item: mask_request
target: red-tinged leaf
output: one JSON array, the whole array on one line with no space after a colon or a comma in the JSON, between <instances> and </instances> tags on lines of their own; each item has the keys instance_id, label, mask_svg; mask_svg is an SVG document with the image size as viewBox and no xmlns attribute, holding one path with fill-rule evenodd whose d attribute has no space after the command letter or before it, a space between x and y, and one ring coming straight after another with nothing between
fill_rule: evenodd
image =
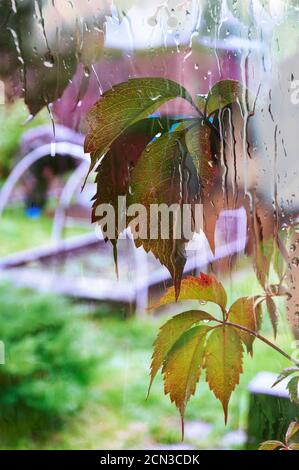
<instances>
[{"instance_id":1,"label":"red-tinged leaf","mask_svg":"<svg viewBox=\"0 0 299 470\"><path fill-rule=\"evenodd\" d=\"M297 377L293 377L288 383L287 388L289 393L290 399L293 402L299 404L299 376L295 376Z\"/></svg>"},{"instance_id":2,"label":"red-tinged leaf","mask_svg":"<svg viewBox=\"0 0 299 470\"><path fill-rule=\"evenodd\" d=\"M286 443L288 443L293 440L296 436L296 435L299 431L299 422L294 421L292 422L291 422L286 433Z\"/></svg>"},{"instance_id":3,"label":"red-tinged leaf","mask_svg":"<svg viewBox=\"0 0 299 470\"><path fill-rule=\"evenodd\" d=\"M285 447L284 443L283 443L280 441L273 440L269 440L267 441L266 441L261 444L260 445L258 450L277 450Z\"/></svg>"},{"instance_id":4,"label":"red-tinged leaf","mask_svg":"<svg viewBox=\"0 0 299 470\"><path fill-rule=\"evenodd\" d=\"M199 277L189 276L182 280L180 293L178 299L179 301L188 300L197 300L207 302L212 302L218 304L221 308L225 309L227 301L227 297L226 292L222 284L211 274L200 273ZM175 289L172 287L167 290L164 296L154 305L150 308L157 308L163 305L175 302L176 300Z\"/></svg>"},{"instance_id":5,"label":"red-tinged leaf","mask_svg":"<svg viewBox=\"0 0 299 470\"><path fill-rule=\"evenodd\" d=\"M91 154L91 170L98 161L108 150L113 141L125 130L132 125L141 120L146 118L167 101L179 97L183 98L192 103L192 99L186 90L182 86L175 82L162 78L155 77L151 78L142 78L132 79L114 86L109 90L103 94L99 101L93 106L88 116L89 131L86 137L84 148L86 152Z\"/></svg>"},{"instance_id":6,"label":"red-tinged leaf","mask_svg":"<svg viewBox=\"0 0 299 470\"><path fill-rule=\"evenodd\" d=\"M171 401L175 403L180 413L182 421L182 437L184 434L184 415L186 406L189 399L195 392L197 382L199 381L203 359L206 336L210 328L206 326L195 326L183 334L175 344L167 356L162 370L164 381L164 388L165 394L169 394Z\"/></svg>"},{"instance_id":7,"label":"red-tinged leaf","mask_svg":"<svg viewBox=\"0 0 299 470\"><path fill-rule=\"evenodd\" d=\"M207 341L205 352L206 381L217 398L221 401L224 411L225 423L227 422L228 404L232 393L239 381L240 374L242 373L242 369L243 347L239 336L236 332L234 328L227 326L222 326L213 330L210 334Z\"/></svg>"},{"instance_id":8,"label":"red-tinged leaf","mask_svg":"<svg viewBox=\"0 0 299 470\"><path fill-rule=\"evenodd\" d=\"M256 332L258 331L260 325L261 315L261 305L258 301L258 297L242 297L232 304L229 310L228 319L232 322ZM255 336L245 331L235 328L238 334L246 346L248 352L252 354L252 347Z\"/></svg>"},{"instance_id":9,"label":"red-tinged leaf","mask_svg":"<svg viewBox=\"0 0 299 470\"><path fill-rule=\"evenodd\" d=\"M201 185L201 190L203 197L208 196L210 188L214 184L215 178L218 175L219 171L215 155L219 153L220 140L214 129L202 120L196 126L192 126L187 132L185 138L187 147L197 172Z\"/></svg>"},{"instance_id":10,"label":"red-tinged leaf","mask_svg":"<svg viewBox=\"0 0 299 470\"><path fill-rule=\"evenodd\" d=\"M206 312L193 310L181 313L168 320L161 328L154 344L154 351L152 356L151 369L151 377L149 390L156 375L163 363L168 353L179 338L184 333L195 324L205 320L213 321L215 318Z\"/></svg>"},{"instance_id":11,"label":"red-tinged leaf","mask_svg":"<svg viewBox=\"0 0 299 470\"><path fill-rule=\"evenodd\" d=\"M217 158L220 152L220 140L214 128L201 121L199 125L191 127L186 134L185 138L187 147L197 172L200 183L200 194L201 200L204 205L203 222L203 230L210 246L211 251L215 254L215 230L219 212L214 203L212 196L212 191L215 186L215 181L219 174L219 166Z\"/></svg>"},{"instance_id":12,"label":"red-tinged leaf","mask_svg":"<svg viewBox=\"0 0 299 470\"><path fill-rule=\"evenodd\" d=\"M101 221L102 217L97 214L98 207L102 204L112 204L116 217L116 221L121 220L121 227L127 227L126 212L127 206L119 214L118 199L119 196L127 196L129 193L129 188L131 180L131 174L145 148L158 132L167 132L172 125L177 122L168 118L150 118L141 120L129 128L114 141L109 150L98 166L96 172L96 182L97 186L96 193L93 199L92 222L98 222L102 226ZM112 241L118 238L119 233L116 226Z\"/></svg>"},{"instance_id":13,"label":"red-tinged leaf","mask_svg":"<svg viewBox=\"0 0 299 470\"><path fill-rule=\"evenodd\" d=\"M271 322L273 330L274 336L275 339L277 335L278 318L277 309L272 297L267 295L266 298L266 305L267 309Z\"/></svg>"},{"instance_id":14,"label":"red-tinged leaf","mask_svg":"<svg viewBox=\"0 0 299 470\"><path fill-rule=\"evenodd\" d=\"M203 230L209 244L211 250L215 255L215 247L216 249L215 240L215 236L216 226L220 212L216 207L213 200L208 197L204 199L206 203L203 215Z\"/></svg>"}]
</instances>

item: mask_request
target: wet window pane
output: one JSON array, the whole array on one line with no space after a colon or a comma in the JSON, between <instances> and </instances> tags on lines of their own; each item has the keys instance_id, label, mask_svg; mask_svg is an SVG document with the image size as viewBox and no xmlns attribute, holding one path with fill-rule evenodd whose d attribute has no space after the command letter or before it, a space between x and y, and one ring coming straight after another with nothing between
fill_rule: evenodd
<instances>
[{"instance_id":1,"label":"wet window pane","mask_svg":"<svg viewBox=\"0 0 299 470\"><path fill-rule=\"evenodd\" d=\"M183 419L187 402L195 390L200 368L205 369L193 400L188 405L185 422L185 444L192 448L257 448L262 441L278 439L291 448L289 424L298 420L299 242L298 132L299 114L299 2L295 0L4 0L0 1L0 295L4 306L0 318L0 384L0 406L9 408L4 416L3 448L40 448L46 446L53 448L167 448L179 448L181 429L175 409L154 385L152 402L143 403L154 337L161 331L154 348L151 379L161 367L164 387ZM225 419L232 394L227 427L219 423L220 407L210 390L222 403ZM281 392L272 392L271 385L281 372L285 376ZM180 318L158 330L173 315L187 311L186 322ZM82 430L78 431L72 419L82 420ZM66 425L53 434L56 422ZM49 434L36 436L49 425ZM255 352L251 363L244 354ZM175 301L189 301L187 307Z\"/></svg>"}]
</instances>

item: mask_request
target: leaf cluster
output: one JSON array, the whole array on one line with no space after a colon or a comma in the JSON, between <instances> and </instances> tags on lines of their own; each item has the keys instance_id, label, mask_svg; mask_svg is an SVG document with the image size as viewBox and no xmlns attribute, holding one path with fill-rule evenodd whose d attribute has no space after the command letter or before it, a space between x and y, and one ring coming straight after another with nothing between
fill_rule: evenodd
<instances>
[{"instance_id":1,"label":"leaf cluster","mask_svg":"<svg viewBox=\"0 0 299 470\"><path fill-rule=\"evenodd\" d=\"M101 225L102 217L97 215L97 208L104 203L112 204L117 214L117 201L119 196L126 196L127 205L141 204L149 211L150 204L180 204L190 204L194 211L194 204L209 199L210 189L218 173L221 137L215 117L219 111L236 102L248 101L248 92L239 82L231 80L218 81L206 96L198 96L195 103L186 88L175 82L161 77L133 79L115 86L103 94L99 101L92 108L88 117L89 129L85 142L85 152L91 155L90 171L96 168L97 191L93 202L93 220ZM173 279L176 293L178 296L183 271L186 261L185 244L187 240L173 236L176 220L172 220L169 239L152 240L148 237L144 239L138 238L135 242L137 246L142 245L146 251L151 251L155 256L169 271ZM174 99L183 99L189 103L197 116L193 118L177 118L153 116L162 105ZM212 249L214 249L214 232L217 216L212 220L204 220L204 229ZM116 248L118 233L114 233L110 239ZM132 223L132 219L126 217L123 224L127 227Z\"/></svg>"}]
</instances>

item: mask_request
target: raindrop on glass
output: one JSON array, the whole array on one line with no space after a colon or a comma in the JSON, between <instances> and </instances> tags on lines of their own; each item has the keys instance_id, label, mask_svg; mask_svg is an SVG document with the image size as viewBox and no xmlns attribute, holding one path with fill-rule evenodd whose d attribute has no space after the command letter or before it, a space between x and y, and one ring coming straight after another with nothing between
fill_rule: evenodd
<instances>
[{"instance_id":1,"label":"raindrop on glass","mask_svg":"<svg viewBox=\"0 0 299 470\"><path fill-rule=\"evenodd\" d=\"M90 70L88 66L85 66L84 69L84 75L87 77L91 76L90 75Z\"/></svg>"},{"instance_id":2,"label":"raindrop on glass","mask_svg":"<svg viewBox=\"0 0 299 470\"><path fill-rule=\"evenodd\" d=\"M52 68L54 65L55 60L54 59L53 55L49 52L47 52L44 59L44 66L48 68Z\"/></svg>"}]
</instances>

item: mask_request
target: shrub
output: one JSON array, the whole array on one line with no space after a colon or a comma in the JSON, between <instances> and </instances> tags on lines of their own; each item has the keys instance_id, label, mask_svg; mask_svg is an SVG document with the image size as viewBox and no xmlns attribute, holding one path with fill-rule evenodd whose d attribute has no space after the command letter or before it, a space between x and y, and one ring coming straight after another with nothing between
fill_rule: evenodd
<instances>
[{"instance_id":1,"label":"shrub","mask_svg":"<svg viewBox=\"0 0 299 470\"><path fill-rule=\"evenodd\" d=\"M5 364L0 366L0 419L2 426L10 422L16 427L21 426L21 432L26 426L31 431L38 425L42 430L47 422L60 422L64 418L78 410L91 397L91 386L98 376L97 372L99 362L95 340L96 332L88 321L83 319L78 308L72 307L64 299L38 294L33 294L26 290L14 291L10 288L0 286L0 292L2 303L0 313L0 339L5 343Z\"/></svg>"}]
</instances>

